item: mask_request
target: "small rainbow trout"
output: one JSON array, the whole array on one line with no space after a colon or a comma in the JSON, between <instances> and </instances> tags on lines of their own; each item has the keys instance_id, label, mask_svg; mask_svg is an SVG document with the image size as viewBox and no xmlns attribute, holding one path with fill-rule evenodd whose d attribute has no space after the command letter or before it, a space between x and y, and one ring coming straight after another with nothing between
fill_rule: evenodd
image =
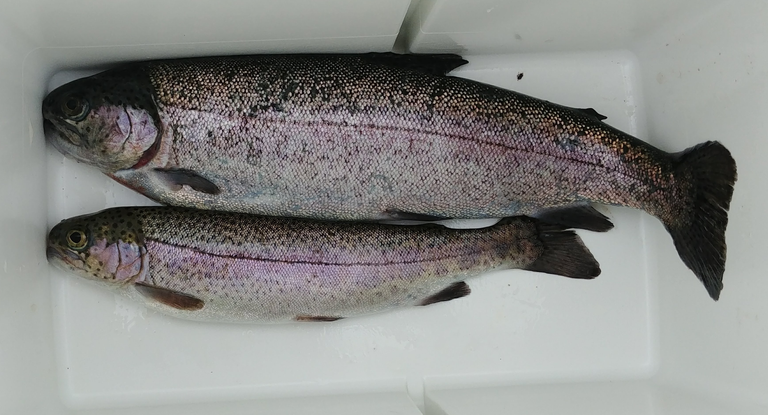
<instances>
[{"instance_id":1,"label":"small rainbow trout","mask_svg":"<svg viewBox=\"0 0 768 415\"><path fill-rule=\"evenodd\" d=\"M46 255L52 264L173 316L203 321L244 322L328 321L406 306L426 305L467 296L470 290L464 279L495 269L515 268L585 279L595 278L600 272L599 265L577 235L571 231L527 217L510 217L488 228L457 230L434 224L403 226L358 222L328 222L168 207L128 207L111 209L63 221L50 230Z\"/></svg>"}]
</instances>

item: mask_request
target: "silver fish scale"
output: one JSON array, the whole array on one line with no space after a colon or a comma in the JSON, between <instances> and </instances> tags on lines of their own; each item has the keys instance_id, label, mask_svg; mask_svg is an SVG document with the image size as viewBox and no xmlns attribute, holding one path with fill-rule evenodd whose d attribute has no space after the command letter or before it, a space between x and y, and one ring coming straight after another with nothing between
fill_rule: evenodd
<instances>
[{"instance_id":1,"label":"silver fish scale","mask_svg":"<svg viewBox=\"0 0 768 415\"><path fill-rule=\"evenodd\" d=\"M337 219L379 219L392 210L448 217L495 217L534 212L542 208L586 200L659 210L651 189L667 187L671 179L669 159L653 148L632 146L637 140L587 116L516 93L457 78L437 76L372 63L360 56L274 56L219 58L148 63L147 70L155 90L161 120L168 130L167 163L159 167L189 169L219 186L223 193L214 195L191 191L170 191L148 179L137 179L152 198L180 205L266 214Z\"/></svg>"},{"instance_id":2,"label":"silver fish scale","mask_svg":"<svg viewBox=\"0 0 768 415\"><path fill-rule=\"evenodd\" d=\"M725 266L728 213L737 175L735 159L722 144L709 140L679 153L669 154L602 123L594 110L576 110L473 81L440 75L466 61L455 55L366 55L279 55L203 58L135 63L66 84L51 92L43 103L45 136L65 155L96 166L120 182L164 204L218 210L321 219L365 220L440 217L465 218L503 217L522 214L560 220L554 209L595 202L641 209L661 220L671 236L682 260L704 284L713 300L719 298ZM84 118L75 120L72 108L84 110Z\"/></svg>"},{"instance_id":3,"label":"silver fish scale","mask_svg":"<svg viewBox=\"0 0 768 415\"><path fill-rule=\"evenodd\" d=\"M299 316L329 316L344 317L377 312L386 309L417 304L453 283L488 270L500 268L521 268L535 261L543 251L535 222L526 218L509 219L493 227L475 230L454 230L434 225L411 227L387 226L366 223L318 222L169 208L125 208L136 213L148 255L150 271L146 283L194 296L205 302L205 308L197 311L179 310L147 302L152 306L177 316L199 320L272 322L292 320ZM140 298L126 286L129 296Z\"/></svg>"},{"instance_id":4,"label":"silver fish scale","mask_svg":"<svg viewBox=\"0 0 768 415\"><path fill-rule=\"evenodd\" d=\"M510 260L515 259L520 264L532 262L539 254L531 243L536 239L537 231L533 221L523 218L515 218L502 225L479 229L456 230L437 225L402 226L355 222L329 222L262 216L247 216L235 213L167 208L134 208L141 222L142 237L155 242L177 246L213 255L255 259L277 262L308 262L322 264L353 265L357 264L380 265L407 263L436 262L445 260L474 262L491 254Z\"/></svg>"}]
</instances>

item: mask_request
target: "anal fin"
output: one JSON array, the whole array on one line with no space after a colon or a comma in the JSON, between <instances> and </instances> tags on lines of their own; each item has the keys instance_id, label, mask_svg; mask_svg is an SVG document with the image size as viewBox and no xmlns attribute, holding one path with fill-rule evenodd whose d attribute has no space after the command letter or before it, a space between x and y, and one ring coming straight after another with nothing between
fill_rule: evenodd
<instances>
[{"instance_id":1,"label":"anal fin","mask_svg":"<svg viewBox=\"0 0 768 415\"><path fill-rule=\"evenodd\" d=\"M390 219L397 220L427 221L435 221L451 219L447 217L425 214L403 211L395 209L387 209L385 213Z\"/></svg>"},{"instance_id":2,"label":"anal fin","mask_svg":"<svg viewBox=\"0 0 768 415\"><path fill-rule=\"evenodd\" d=\"M607 217L589 205L575 205L564 207L547 209L537 212L531 216L536 218L543 222L562 226L568 228L575 228L598 232L605 232L613 228L613 225Z\"/></svg>"},{"instance_id":3,"label":"anal fin","mask_svg":"<svg viewBox=\"0 0 768 415\"><path fill-rule=\"evenodd\" d=\"M343 318L343 317L320 316L299 315L294 318L295 321L306 322L330 322L339 320Z\"/></svg>"},{"instance_id":4,"label":"anal fin","mask_svg":"<svg viewBox=\"0 0 768 415\"><path fill-rule=\"evenodd\" d=\"M195 311L202 309L204 306L204 301L200 299L190 295L169 289L141 283L135 283L134 285L139 293L145 296L161 303L180 310Z\"/></svg>"},{"instance_id":5,"label":"anal fin","mask_svg":"<svg viewBox=\"0 0 768 415\"><path fill-rule=\"evenodd\" d=\"M424 299L419 305L424 306L440 302L448 301L470 295L471 289L464 281L454 283L437 293Z\"/></svg>"}]
</instances>

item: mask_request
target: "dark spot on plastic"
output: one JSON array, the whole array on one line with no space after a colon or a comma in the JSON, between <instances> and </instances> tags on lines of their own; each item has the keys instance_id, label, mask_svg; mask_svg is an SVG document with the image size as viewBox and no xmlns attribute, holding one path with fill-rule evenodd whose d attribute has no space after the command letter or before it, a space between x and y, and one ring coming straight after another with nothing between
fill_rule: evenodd
<instances>
[{"instance_id":1,"label":"dark spot on plastic","mask_svg":"<svg viewBox=\"0 0 768 415\"><path fill-rule=\"evenodd\" d=\"M524 73L523 72L519 72L517 75L517 80L521 80L524 76Z\"/></svg>"}]
</instances>

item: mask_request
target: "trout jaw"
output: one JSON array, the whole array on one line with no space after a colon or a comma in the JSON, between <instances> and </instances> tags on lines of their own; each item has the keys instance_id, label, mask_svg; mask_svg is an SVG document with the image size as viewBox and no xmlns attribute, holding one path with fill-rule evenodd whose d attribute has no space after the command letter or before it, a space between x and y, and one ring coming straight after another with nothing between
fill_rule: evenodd
<instances>
[{"instance_id":1,"label":"trout jaw","mask_svg":"<svg viewBox=\"0 0 768 415\"><path fill-rule=\"evenodd\" d=\"M75 142L82 142L82 141L78 132L72 129L62 125L51 119L46 116L44 120L44 134L46 141L50 142L57 150L63 154L70 156L74 158L77 153L76 150Z\"/></svg>"},{"instance_id":2,"label":"trout jaw","mask_svg":"<svg viewBox=\"0 0 768 415\"><path fill-rule=\"evenodd\" d=\"M85 262L76 254L68 250L52 245L50 242L46 250L46 255L49 262L58 269L67 272L72 272L79 275L84 268Z\"/></svg>"}]
</instances>

